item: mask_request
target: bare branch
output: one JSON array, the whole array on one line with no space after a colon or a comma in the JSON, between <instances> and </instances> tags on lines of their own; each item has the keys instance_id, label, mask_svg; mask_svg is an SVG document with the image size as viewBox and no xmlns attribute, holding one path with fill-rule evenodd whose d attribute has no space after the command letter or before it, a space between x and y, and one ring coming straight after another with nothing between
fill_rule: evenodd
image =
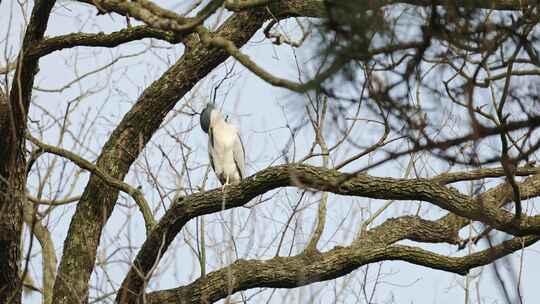
<instances>
[{"instance_id":1,"label":"bare branch","mask_svg":"<svg viewBox=\"0 0 540 304\"><path fill-rule=\"evenodd\" d=\"M69 198L54 200L47 200L39 199L36 197L29 195L27 195L28 200L34 204L43 205L56 206L68 204L76 202L80 200L82 196L67 197Z\"/></svg>"},{"instance_id":2,"label":"bare branch","mask_svg":"<svg viewBox=\"0 0 540 304\"><path fill-rule=\"evenodd\" d=\"M460 172L443 173L432 178L432 180L441 184L445 185L457 182L464 181L476 180L486 178L495 178L505 176L504 168L481 168L479 169L470 171ZM517 176L527 176L536 174L540 173L540 168L536 167L529 166L525 166L516 169L515 174Z\"/></svg>"},{"instance_id":3,"label":"bare branch","mask_svg":"<svg viewBox=\"0 0 540 304\"><path fill-rule=\"evenodd\" d=\"M6 66L0 67L0 74L6 74L10 72L16 68L16 62L9 62L5 65Z\"/></svg>"},{"instance_id":4,"label":"bare branch","mask_svg":"<svg viewBox=\"0 0 540 304\"><path fill-rule=\"evenodd\" d=\"M54 283L56 272L57 261L54 244L50 233L46 226L43 225L40 220L34 218L36 210L33 206L25 202L24 207L24 221L38 240L42 248L42 261L43 283L43 287L42 291L44 299L43 304L52 304L52 296Z\"/></svg>"},{"instance_id":5,"label":"bare branch","mask_svg":"<svg viewBox=\"0 0 540 304\"><path fill-rule=\"evenodd\" d=\"M149 233L156 224L156 223L149 205L140 190L135 188L124 182L116 179L108 175L101 169L95 165L81 157L70 151L43 143L29 135L26 137L34 144L44 151L50 153L63 157L70 160L78 166L94 174L100 178L109 186L122 191L131 196L138 205L145 222L147 234Z\"/></svg>"},{"instance_id":6,"label":"bare branch","mask_svg":"<svg viewBox=\"0 0 540 304\"><path fill-rule=\"evenodd\" d=\"M378 244L357 243L346 247L337 247L327 252L311 256L301 255L290 257L277 257L266 261L250 260L238 260L229 267L212 272L205 277L183 287L149 293L146 297L149 303L212 303L225 297L230 288L235 292L259 287L282 288L293 288L340 277L364 265L385 260L397 260L463 275L467 274L470 269L488 264L495 260L535 243L540 239L537 235L523 238L515 238L494 246L485 250L462 257L449 257L438 254L414 247L401 245L385 246ZM226 285L230 276L234 277L232 287Z\"/></svg>"},{"instance_id":7,"label":"bare branch","mask_svg":"<svg viewBox=\"0 0 540 304\"><path fill-rule=\"evenodd\" d=\"M224 0L212 0L202 9L198 13L194 18L181 16L169 10L164 9L150 1L146 0L140 0L136 2L120 2L112 0L80 0L78 1L93 5L97 8L100 13L115 12L121 15L126 16L133 17L144 22L154 28L167 31L171 30L179 34L187 34L193 31L194 28L200 25L222 5Z\"/></svg>"},{"instance_id":8,"label":"bare branch","mask_svg":"<svg viewBox=\"0 0 540 304\"><path fill-rule=\"evenodd\" d=\"M115 32L105 34L105 33L90 34L86 33L74 33L45 39L37 44L28 51L28 56L37 57L42 57L58 50L67 49L79 46L106 47L114 47L129 42L139 40L146 38L153 38L163 40L173 44L181 42L185 36L180 35L176 35L172 32L165 31L146 26L134 26Z\"/></svg>"}]
</instances>

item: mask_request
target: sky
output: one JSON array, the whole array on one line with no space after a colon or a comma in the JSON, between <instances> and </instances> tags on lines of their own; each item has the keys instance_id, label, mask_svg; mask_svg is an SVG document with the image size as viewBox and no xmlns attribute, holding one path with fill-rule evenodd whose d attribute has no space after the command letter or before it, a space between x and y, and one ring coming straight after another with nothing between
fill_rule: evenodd
<instances>
[{"instance_id":1,"label":"sky","mask_svg":"<svg viewBox=\"0 0 540 304\"><path fill-rule=\"evenodd\" d=\"M282 152L288 147L288 155L298 160L308 151L314 133L306 127L300 131L293 144L289 146L290 128L300 124L305 98L271 86L230 59L208 76L180 101L133 166L125 181L140 187L159 217L179 188L187 183L187 179L178 180L175 172L182 170L184 153L176 139L180 139L191 148L187 165L193 170L191 182L196 185L201 183L207 168L206 137L197 125L198 117L191 117L181 113L200 110L211 98L212 90L229 69L233 70L232 78L224 82L216 99L232 123L239 127L247 152L248 176L268 166L283 163ZM80 47L51 54L40 60L40 71L36 79L30 127L31 132L46 142L69 148L76 146L78 154L93 161L109 135L143 90L181 56L184 47L156 41L146 40L127 44L115 49ZM246 297L257 294L250 302L291 303L364 303L363 283L368 294L379 271L381 276L372 303L465 303L464 278L451 274L401 262L386 261L364 267L342 278L288 291L255 290L244 293ZM297 201L300 191L290 188L263 195L269 201L250 203L251 208L242 208L204 217L208 255L207 272L222 267L238 257L271 258L276 252L275 237L280 235ZM98 262L109 261L107 265L98 267L91 279L95 289L108 290L120 282L128 268L125 261L133 258L144 239L143 222L133 202L122 193L119 203L106 227L98 254ZM355 233L365 213L381 207L384 201L330 195L327 225L321 243L325 250L347 243ZM193 281L199 274L199 266L193 256L194 235L201 219L189 223L170 248L158 267L161 279L151 281L150 290L170 288ZM306 49L297 50L285 45L273 45L259 32L242 50L261 66L276 75L294 80L298 75L298 70L309 71L313 44L308 42ZM87 6L61 0L56 6L46 34L50 37L73 32L111 32L125 27L125 19L111 15L96 16L95 11ZM37 167L44 168L53 162L57 164L50 180L43 186L45 198L79 195L89 177L70 163L46 155ZM3 53L13 59L20 44L24 17L16 2L3 1L0 6L0 45ZM285 234L281 254L300 251L309 238L316 213L316 203L321 195L308 193L301 212L292 221L297 225ZM537 244L523 251L522 287L525 303L535 303L540 248ZM48 217L59 259L74 205L55 208ZM482 303L504 303L499 286L494 280L492 267L485 267L480 278L471 278L470 286L479 281ZM373 175L401 177L409 159L403 159L391 165L369 171ZM410 212L418 203L393 203L376 222ZM367 124L353 134L355 141L376 141L381 129ZM73 133L59 138L61 124L50 117L62 118L69 109L70 116L67 126ZM453 247L444 245L421 246L452 256L464 254ZM33 248L32 270L40 279L39 248ZM422 216L433 218L441 213L440 209L424 205ZM517 268L522 252L512 255L511 262L500 266L504 277L507 264ZM443 164L431 163L420 170L425 174L444 168ZM294 22L288 20L281 29L299 37ZM38 189L39 174L29 177L29 191ZM40 296L33 294L25 298L25 303L39 303ZM207 189L219 186L216 178L210 173ZM327 135L330 141L335 139L331 123ZM162 184L157 188L150 175L156 175ZM164 158L162 150L170 157L172 167ZM186 0L173 9L182 11ZM355 165L367 165L368 158ZM0 65L4 64L5 55L0 60ZM338 157L345 158L345 150Z\"/></svg>"}]
</instances>

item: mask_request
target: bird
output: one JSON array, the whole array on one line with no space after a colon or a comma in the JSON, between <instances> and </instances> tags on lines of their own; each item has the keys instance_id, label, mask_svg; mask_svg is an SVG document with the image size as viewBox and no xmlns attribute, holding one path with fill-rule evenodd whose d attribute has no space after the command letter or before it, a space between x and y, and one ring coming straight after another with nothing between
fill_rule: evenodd
<instances>
[{"instance_id":1,"label":"bird","mask_svg":"<svg viewBox=\"0 0 540 304\"><path fill-rule=\"evenodd\" d=\"M226 121L221 113L216 108L214 103L207 103L200 115L200 125L202 130L208 134L208 153L211 167L222 185L225 186L231 183L239 182L245 178L245 150L238 129L234 126Z\"/></svg>"}]
</instances>

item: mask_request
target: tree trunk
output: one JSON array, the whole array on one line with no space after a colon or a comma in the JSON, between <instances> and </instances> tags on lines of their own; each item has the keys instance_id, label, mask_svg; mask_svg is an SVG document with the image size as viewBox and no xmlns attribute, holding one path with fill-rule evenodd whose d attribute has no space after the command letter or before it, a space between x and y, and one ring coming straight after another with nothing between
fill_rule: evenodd
<instances>
[{"instance_id":1,"label":"tree trunk","mask_svg":"<svg viewBox=\"0 0 540 304\"><path fill-rule=\"evenodd\" d=\"M22 221L22 200L24 199L25 171L25 163L23 146L25 141L18 140L17 133L21 133L13 129L10 107L4 95L0 91L0 303L20 303L21 297L22 283L20 277L20 265Z\"/></svg>"}]
</instances>

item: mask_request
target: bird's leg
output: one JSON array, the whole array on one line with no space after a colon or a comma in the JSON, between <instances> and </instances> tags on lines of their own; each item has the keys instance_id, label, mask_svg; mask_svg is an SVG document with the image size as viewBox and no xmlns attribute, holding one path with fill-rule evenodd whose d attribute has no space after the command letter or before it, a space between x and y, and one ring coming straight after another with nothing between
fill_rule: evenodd
<instances>
[{"instance_id":1,"label":"bird's leg","mask_svg":"<svg viewBox=\"0 0 540 304\"><path fill-rule=\"evenodd\" d=\"M222 211L225 210L225 200L226 202L225 193L225 189L226 187L229 183L229 176L227 175L225 183L222 188L223 197L222 202Z\"/></svg>"}]
</instances>

